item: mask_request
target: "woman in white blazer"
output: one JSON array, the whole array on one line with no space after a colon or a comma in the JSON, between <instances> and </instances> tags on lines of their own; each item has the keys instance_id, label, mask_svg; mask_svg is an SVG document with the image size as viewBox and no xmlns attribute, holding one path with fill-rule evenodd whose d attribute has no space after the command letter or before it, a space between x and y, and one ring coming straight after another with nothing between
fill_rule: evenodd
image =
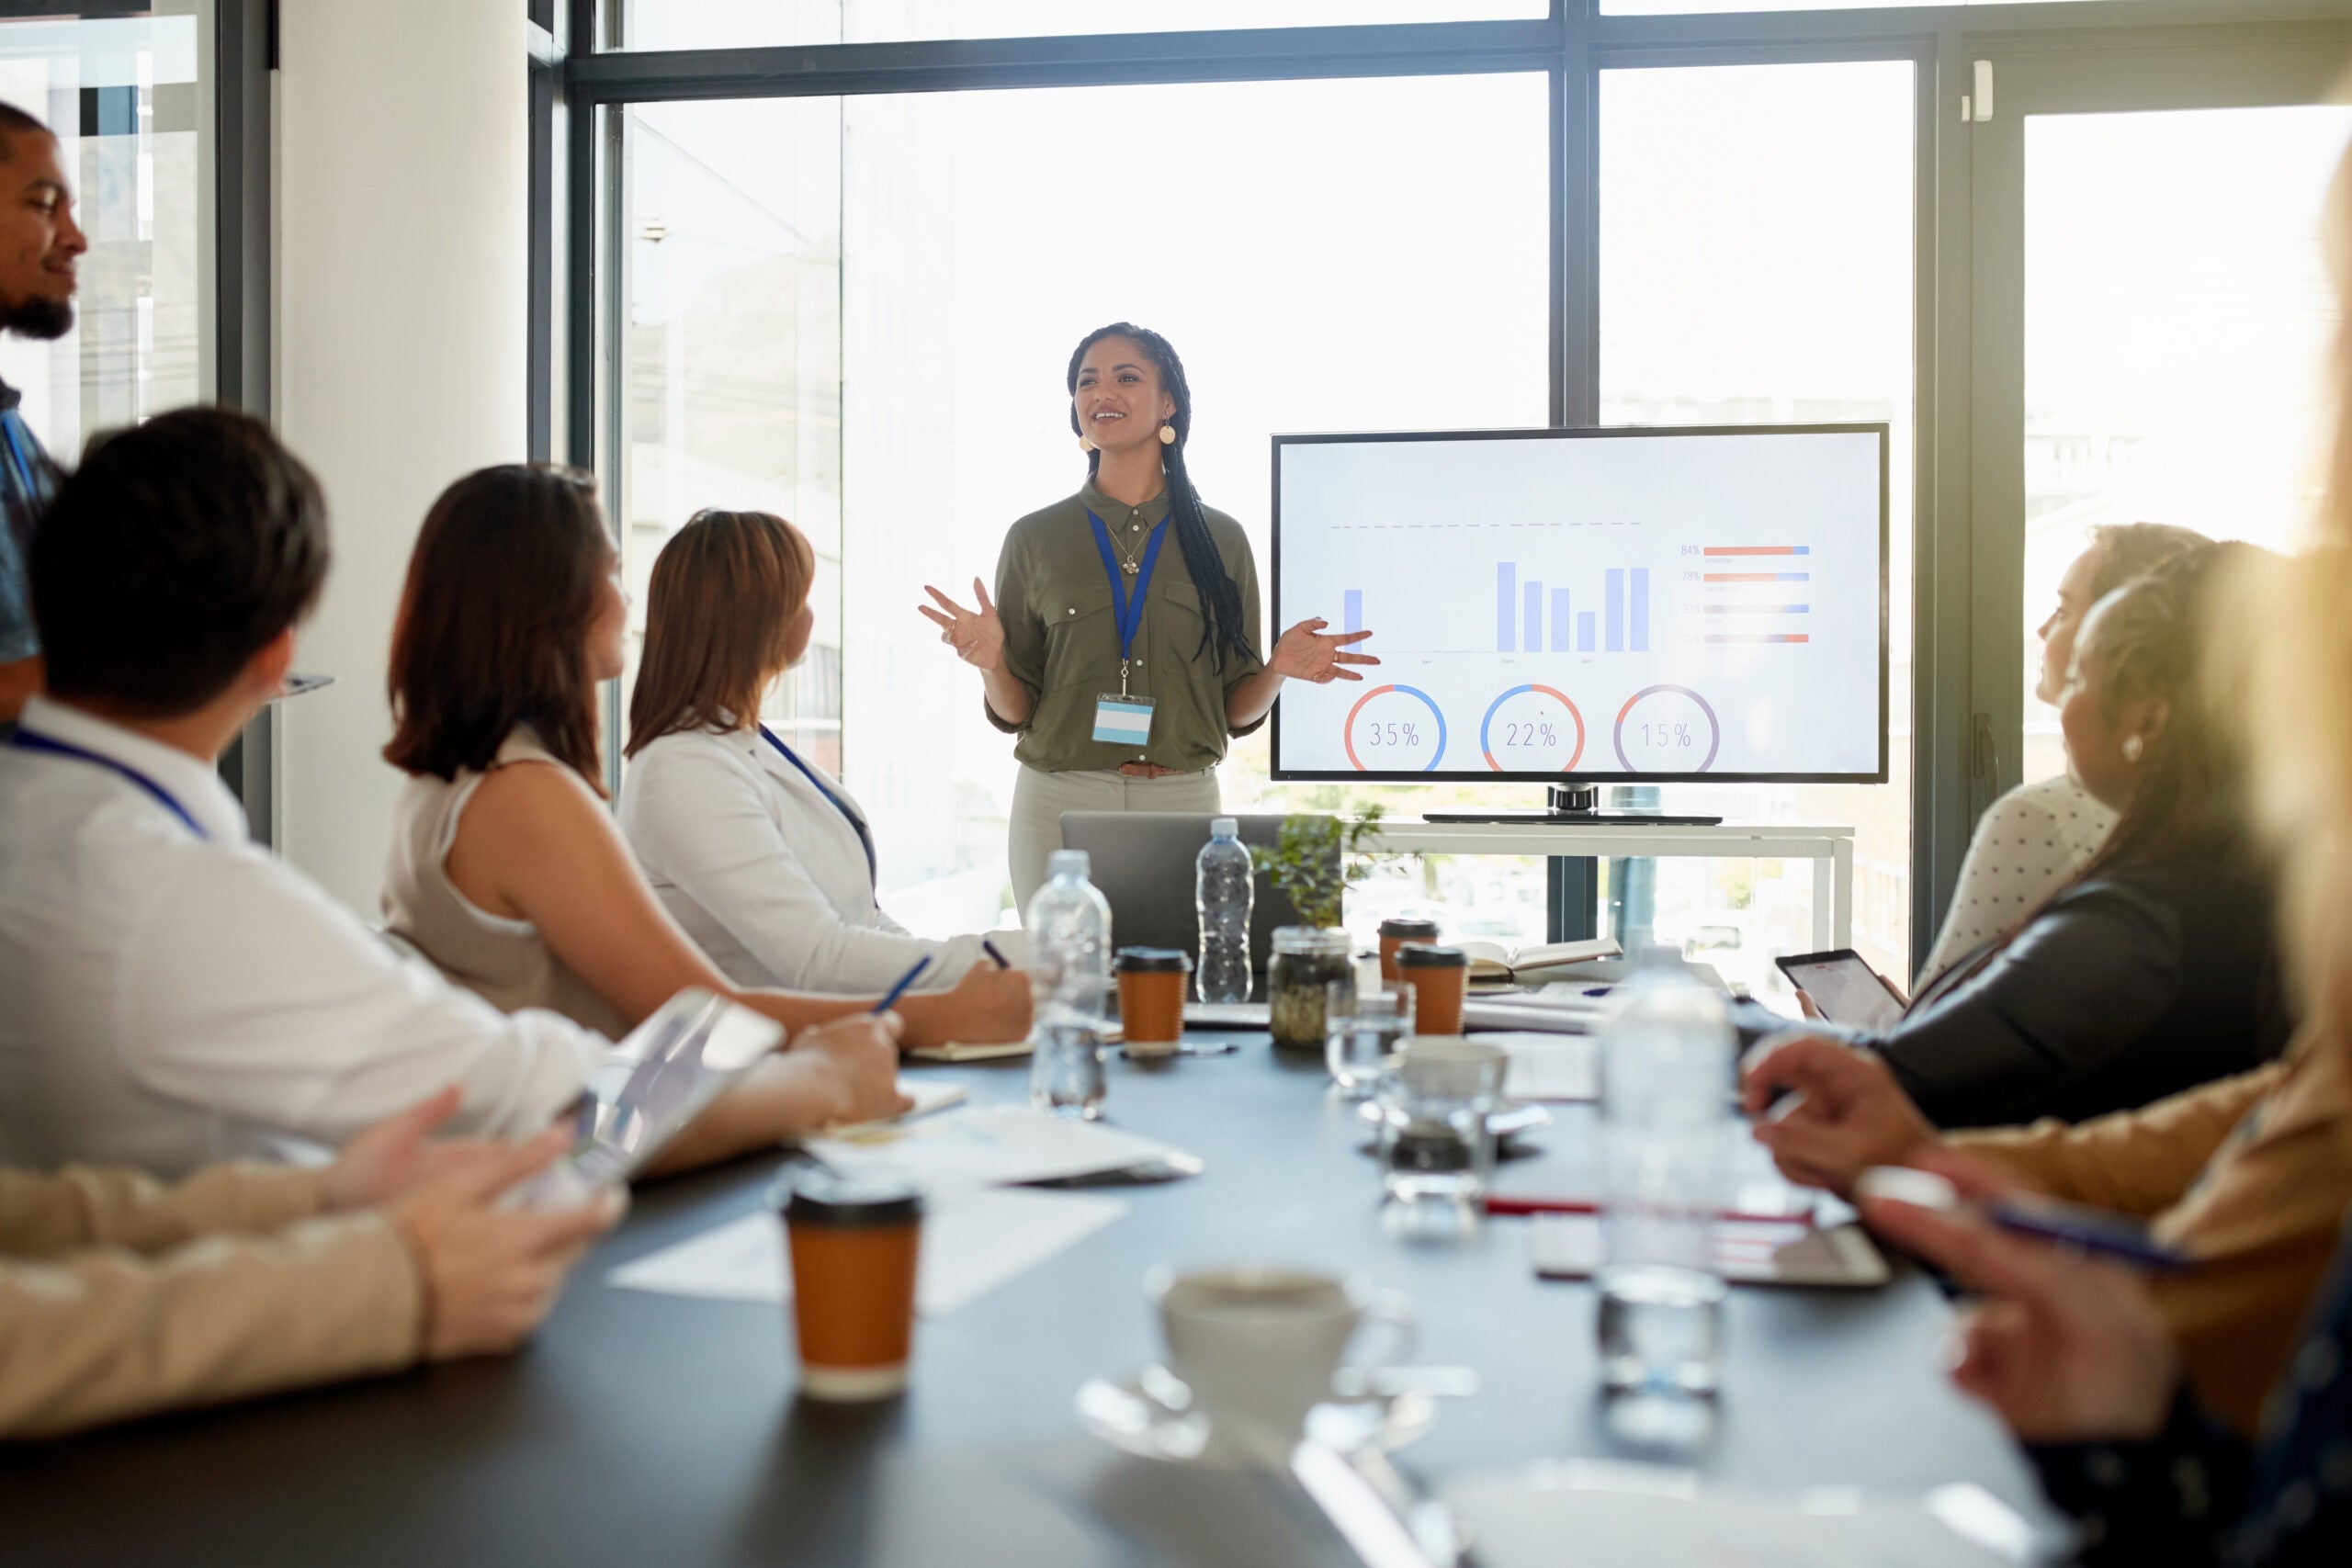
<instances>
[{"instance_id":1,"label":"woman in white blazer","mask_svg":"<svg viewBox=\"0 0 2352 1568\"><path fill-rule=\"evenodd\" d=\"M700 513L663 547L650 576L645 641L630 705L631 734L618 810L621 829L663 905L723 973L739 985L850 992L888 988L921 956L933 960L921 988L948 985L990 956L978 935L935 941L910 936L877 906L875 851L864 814L839 782L756 719L763 693L807 651L815 620L808 601L816 560L812 547L792 525L765 513L708 510Z\"/></svg>"}]
</instances>

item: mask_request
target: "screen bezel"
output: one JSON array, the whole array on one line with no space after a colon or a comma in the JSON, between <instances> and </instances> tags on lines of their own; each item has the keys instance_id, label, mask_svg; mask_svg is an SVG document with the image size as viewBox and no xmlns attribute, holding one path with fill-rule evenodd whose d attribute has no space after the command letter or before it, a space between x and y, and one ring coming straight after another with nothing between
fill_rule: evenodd
<instances>
[{"instance_id":1,"label":"screen bezel","mask_svg":"<svg viewBox=\"0 0 2352 1568\"><path fill-rule=\"evenodd\" d=\"M1878 766L1873 773L1653 773L1587 770L1557 772L1444 769L1435 771L1294 769L1281 765L1283 703L1277 698L1270 721L1270 779L1274 782L1358 782L1371 784L1544 784L1564 786L1605 784L1884 784L1890 779L1891 731L1890 587L1891 567L1891 425L1885 422L1742 425L1608 426L1450 431L1295 434L1272 436L1271 562L1274 636L1290 622L1283 603L1281 478L1283 449L1295 446L1376 443L1813 434L1875 434L1879 450L1879 506Z\"/></svg>"}]
</instances>

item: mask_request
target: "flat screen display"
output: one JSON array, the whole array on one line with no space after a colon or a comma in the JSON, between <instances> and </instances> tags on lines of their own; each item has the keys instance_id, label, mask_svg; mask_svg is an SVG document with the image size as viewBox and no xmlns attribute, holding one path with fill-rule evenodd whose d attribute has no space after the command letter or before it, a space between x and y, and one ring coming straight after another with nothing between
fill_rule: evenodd
<instances>
[{"instance_id":1,"label":"flat screen display","mask_svg":"<svg viewBox=\"0 0 2352 1568\"><path fill-rule=\"evenodd\" d=\"M1272 776L1291 780L1883 782L1887 766L1887 425L1849 424L1275 436L1272 630L1309 616L1374 634L1360 647L1383 660L1362 682L1286 683L1274 712Z\"/></svg>"}]
</instances>

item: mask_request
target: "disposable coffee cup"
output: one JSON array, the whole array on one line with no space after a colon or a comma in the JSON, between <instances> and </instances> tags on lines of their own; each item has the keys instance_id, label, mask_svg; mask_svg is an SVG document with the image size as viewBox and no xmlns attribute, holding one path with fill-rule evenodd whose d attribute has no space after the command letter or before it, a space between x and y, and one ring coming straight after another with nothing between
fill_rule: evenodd
<instances>
[{"instance_id":1,"label":"disposable coffee cup","mask_svg":"<svg viewBox=\"0 0 2352 1568\"><path fill-rule=\"evenodd\" d=\"M1133 947L1118 950L1114 962L1119 994L1123 1036L1129 1055L1163 1055L1174 1050L1182 1036L1184 998L1193 966L1190 957L1180 950Z\"/></svg>"},{"instance_id":2,"label":"disposable coffee cup","mask_svg":"<svg viewBox=\"0 0 2352 1568\"><path fill-rule=\"evenodd\" d=\"M1397 984L1414 989L1416 1027L1426 1035L1456 1035L1461 1034L1468 969L1468 956L1459 948L1410 942L1400 945L1396 951Z\"/></svg>"},{"instance_id":3,"label":"disposable coffee cup","mask_svg":"<svg viewBox=\"0 0 2352 1568\"><path fill-rule=\"evenodd\" d=\"M785 1225L792 1276L793 1317L801 1368L800 1390L808 1397L834 1402L871 1401L894 1396L907 1386L923 1200L918 1188L889 1178L848 1176L812 1168L792 1169L777 1179L769 1195Z\"/></svg>"},{"instance_id":4,"label":"disposable coffee cup","mask_svg":"<svg viewBox=\"0 0 2352 1568\"><path fill-rule=\"evenodd\" d=\"M1382 921L1378 929L1380 976L1385 984L1394 986L1398 979L1396 957L1398 948L1408 942L1432 945L1441 940L1440 923L1430 919L1392 917Z\"/></svg>"}]
</instances>

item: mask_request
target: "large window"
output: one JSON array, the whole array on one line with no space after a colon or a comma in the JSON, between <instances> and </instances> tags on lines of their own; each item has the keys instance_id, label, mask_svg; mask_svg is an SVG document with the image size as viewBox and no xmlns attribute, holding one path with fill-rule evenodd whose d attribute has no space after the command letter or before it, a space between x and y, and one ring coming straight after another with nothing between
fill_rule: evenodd
<instances>
[{"instance_id":1,"label":"large window","mask_svg":"<svg viewBox=\"0 0 2352 1568\"><path fill-rule=\"evenodd\" d=\"M1549 0L623 0L616 43L624 48L649 49L796 45L1223 28L1251 28L1543 17Z\"/></svg>"},{"instance_id":2,"label":"large window","mask_svg":"<svg viewBox=\"0 0 2352 1568\"><path fill-rule=\"evenodd\" d=\"M1622 803L1856 829L1854 943L1890 976L1907 976L1940 917L1975 814L2016 773L2015 660L2086 522L2131 513L2277 540L2308 502L2314 348L2333 328L2311 243L2317 184L2352 121L2279 61L2352 53L2352 3L2279 0L2253 21L2227 0L1947 0L1967 21L1907 0L601 0L594 39L564 67L576 172L598 175L570 251L570 308L600 312L604 347L568 371L571 456L603 462L618 495L632 575L697 505L768 505L803 525L822 552L818 647L768 716L845 773L877 818L885 899L919 931L961 930L1002 918L1010 744L982 720L977 683L912 612L926 582L962 596L991 571L1006 525L1079 482L1061 378L1069 347L1090 327L1125 316L1167 332L1185 355L1198 397L1195 474L1265 551L1272 432L1543 424L1883 421L1892 426L1889 780L1875 786L1666 786ZM1698 947L1732 979L1781 992L1771 955L1812 943L1806 864L1656 861L1603 871L1603 929ZM1546 893L1538 863L1464 859L1382 874L1356 913L1442 906L1457 930L1521 940L1585 922L1577 875ZM1269 809L1535 805L1527 786L1272 786L1256 738L1223 771L1229 803ZM2029 704L2027 773L2059 765Z\"/></svg>"},{"instance_id":3,"label":"large window","mask_svg":"<svg viewBox=\"0 0 2352 1568\"><path fill-rule=\"evenodd\" d=\"M0 377L23 392L25 416L52 452L70 464L88 435L208 395L211 388L200 242L203 158L198 107L198 16L193 14L0 22L0 97L45 120L59 134L63 165L75 186L76 217L91 245L80 266L75 328L51 344L0 336Z\"/></svg>"},{"instance_id":4,"label":"large window","mask_svg":"<svg viewBox=\"0 0 2352 1568\"><path fill-rule=\"evenodd\" d=\"M1196 405L1192 468L1206 500L1241 519L1264 566L1271 434L1287 430L1542 424L1549 409L1546 82L1532 75L1093 88L641 107L624 121L628 329L624 498L629 574L640 581L661 543L698 504L767 505L802 525L823 553L817 647L772 716L842 767L876 821L886 902L911 928L945 932L997 923L1006 899L1005 823L1013 773L1007 740L983 719L977 679L913 611L928 582L967 599L974 577L990 578L1009 524L1078 487L1084 461L1067 423L1066 361L1080 335L1125 318L1161 330L1184 355ZM1264 741L1253 739L1224 771L1228 803L1246 807L1266 794ZM1148 193L1139 203L1090 198L1102 184Z\"/></svg>"},{"instance_id":5,"label":"large window","mask_svg":"<svg viewBox=\"0 0 2352 1568\"><path fill-rule=\"evenodd\" d=\"M1600 80L1600 414L1604 424L1888 422L1891 425L1891 778L1882 786L1672 786L1660 793L1669 804L1736 821L1844 823L1857 827L1855 944L1886 975L1907 975L1910 949L1913 412L1913 65L1908 61L1613 71ZM1614 898L1622 921L1691 948L1759 993L1787 989L1770 957L1809 948L1812 886L1809 863L1658 861L1646 898Z\"/></svg>"},{"instance_id":6,"label":"large window","mask_svg":"<svg viewBox=\"0 0 2352 1568\"><path fill-rule=\"evenodd\" d=\"M2025 421L2024 778L2051 777L2067 765L2055 712L2034 696L2041 656L2033 630L2052 610L2062 575L2099 524L2164 521L2274 548L2293 548L2317 494L2328 353L2337 322L2317 234L2323 194L2352 126L2352 109L2301 107L2032 117L2025 143Z\"/></svg>"}]
</instances>

